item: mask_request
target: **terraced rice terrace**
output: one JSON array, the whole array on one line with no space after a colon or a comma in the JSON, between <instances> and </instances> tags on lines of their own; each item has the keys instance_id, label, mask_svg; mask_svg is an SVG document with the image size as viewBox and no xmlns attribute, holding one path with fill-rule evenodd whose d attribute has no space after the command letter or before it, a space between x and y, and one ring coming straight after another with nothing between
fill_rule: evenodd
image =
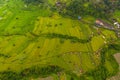
<instances>
[{"instance_id":1,"label":"terraced rice terrace","mask_svg":"<svg viewBox=\"0 0 120 80\"><path fill-rule=\"evenodd\" d=\"M119 67L117 62L113 56L113 54L119 52L119 39L115 31L107 29L101 28L99 28L95 25L96 17L88 15L82 17L82 20L74 19L73 19L69 17L63 17L63 15L61 15L56 11L52 11L48 5L48 3L51 5L55 4L56 0L48 0L47 4L42 5L42 3L38 5L39 4L25 4L23 0L0 0L0 80L106 80L107 78L112 76L119 72ZM118 22L120 22L120 11L116 11L112 17L117 18Z\"/></svg>"}]
</instances>

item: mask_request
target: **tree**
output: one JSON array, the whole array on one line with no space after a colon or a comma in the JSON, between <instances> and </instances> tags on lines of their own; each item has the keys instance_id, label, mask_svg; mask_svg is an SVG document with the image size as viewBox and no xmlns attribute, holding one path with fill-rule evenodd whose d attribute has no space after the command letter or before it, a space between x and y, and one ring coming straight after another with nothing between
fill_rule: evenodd
<instances>
[{"instance_id":1,"label":"tree","mask_svg":"<svg viewBox=\"0 0 120 80\"><path fill-rule=\"evenodd\" d=\"M23 0L26 4L35 3L43 3L47 1L48 0Z\"/></svg>"},{"instance_id":2,"label":"tree","mask_svg":"<svg viewBox=\"0 0 120 80\"><path fill-rule=\"evenodd\" d=\"M66 8L67 11L66 14L74 16L80 15L84 14L84 9L82 0L75 0L71 2Z\"/></svg>"}]
</instances>

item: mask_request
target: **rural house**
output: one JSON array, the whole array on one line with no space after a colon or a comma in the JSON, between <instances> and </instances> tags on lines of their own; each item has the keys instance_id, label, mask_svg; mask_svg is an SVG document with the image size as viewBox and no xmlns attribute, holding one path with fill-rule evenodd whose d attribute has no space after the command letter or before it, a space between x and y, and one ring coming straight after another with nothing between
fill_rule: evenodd
<instances>
[{"instance_id":1,"label":"rural house","mask_svg":"<svg viewBox=\"0 0 120 80\"><path fill-rule=\"evenodd\" d=\"M95 24L99 27L105 28L110 30L114 30L114 26L111 26L113 25L106 23L108 22L102 21L104 20L97 19L95 22Z\"/></svg>"}]
</instances>

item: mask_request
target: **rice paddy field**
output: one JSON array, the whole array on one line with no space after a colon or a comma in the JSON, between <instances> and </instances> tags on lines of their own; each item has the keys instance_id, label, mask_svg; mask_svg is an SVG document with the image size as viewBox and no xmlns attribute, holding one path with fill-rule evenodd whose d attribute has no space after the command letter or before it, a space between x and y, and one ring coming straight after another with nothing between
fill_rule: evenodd
<instances>
[{"instance_id":1,"label":"rice paddy field","mask_svg":"<svg viewBox=\"0 0 120 80\"><path fill-rule=\"evenodd\" d=\"M79 79L74 76L74 75L79 76L85 76L83 75L97 69L101 63L101 51L107 44L111 43L111 39L113 41L119 40L118 39L115 32L113 31L108 30L104 29L100 29L91 24L87 24L93 22L97 19L91 16L83 17L84 22L77 20L65 17L63 17L56 12L53 12L49 10L49 8L42 9L38 6L34 6L30 5L28 6L21 0L1 0L0 3L0 80L79 80ZM42 74L38 74L37 73L38 77L35 77L31 75L29 77L27 71L22 76L22 78L16 78L15 76L11 78L11 76L7 78L6 74L10 71L15 73L16 74L22 73L22 71L26 70L35 66L36 66L40 68L40 69L45 67L48 66L56 66L60 68L60 71L57 71L57 73L47 72L47 76L41 73ZM117 61L112 61L109 59L110 55L106 53L107 59L104 60L106 60L104 65L108 72L108 73L112 74L116 71L115 68L114 64L117 65ZM90 76L84 75L87 76L83 79L81 78L80 80L97 80L91 76ZM53 3L55 1L50 0L50 3ZM34 71L33 72L29 72L34 75ZM114 17L119 16L115 12L116 16ZM54 72L54 67L53 70ZM47 77L49 78L44 78Z\"/></svg>"}]
</instances>

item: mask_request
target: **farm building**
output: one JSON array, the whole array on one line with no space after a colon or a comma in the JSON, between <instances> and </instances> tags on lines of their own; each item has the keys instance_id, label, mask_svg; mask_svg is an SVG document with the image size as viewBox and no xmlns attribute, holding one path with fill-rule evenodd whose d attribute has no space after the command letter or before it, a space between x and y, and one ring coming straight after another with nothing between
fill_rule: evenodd
<instances>
[{"instance_id":1,"label":"farm building","mask_svg":"<svg viewBox=\"0 0 120 80\"><path fill-rule=\"evenodd\" d=\"M97 19L95 22L95 23L97 26L105 28L110 30L114 30L114 26L113 26L110 24L109 24L106 22L100 19Z\"/></svg>"},{"instance_id":2,"label":"farm building","mask_svg":"<svg viewBox=\"0 0 120 80\"><path fill-rule=\"evenodd\" d=\"M78 20L81 20L81 16L78 16Z\"/></svg>"},{"instance_id":3,"label":"farm building","mask_svg":"<svg viewBox=\"0 0 120 80\"><path fill-rule=\"evenodd\" d=\"M103 26L104 25L102 21L99 19L97 19L96 22L97 25Z\"/></svg>"},{"instance_id":4,"label":"farm building","mask_svg":"<svg viewBox=\"0 0 120 80\"><path fill-rule=\"evenodd\" d=\"M95 22L96 26L99 27L111 30L114 30L115 31L118 38L120 38L120 31L118 31L120 28L120 24L114 20L114 26L111 26L113 25L106 23L108 22L102 21L104 20L97 19ZM114 27L115 25L117 28L117 29Z\"/></svg>"},{"instance_id":5,"label":"farm building","mask_svg":"<svg viewBox=\"0 0 120 80\"><path fill-rule=\"evenodd\" d=\"M114 22L114 25L117 26L118 30L120 28L120 24L118 22Z\"/></svg>"},{"instance_id":6,"label":"farm building","mask_svg":"<svg viewBox=\"0 0 120 80\"><path fill-rule=\"evenodd\" d=\"M62 3L59 1L57 1L56 4L57 7L61 6Z\"/></svg>"}]
</instances>

